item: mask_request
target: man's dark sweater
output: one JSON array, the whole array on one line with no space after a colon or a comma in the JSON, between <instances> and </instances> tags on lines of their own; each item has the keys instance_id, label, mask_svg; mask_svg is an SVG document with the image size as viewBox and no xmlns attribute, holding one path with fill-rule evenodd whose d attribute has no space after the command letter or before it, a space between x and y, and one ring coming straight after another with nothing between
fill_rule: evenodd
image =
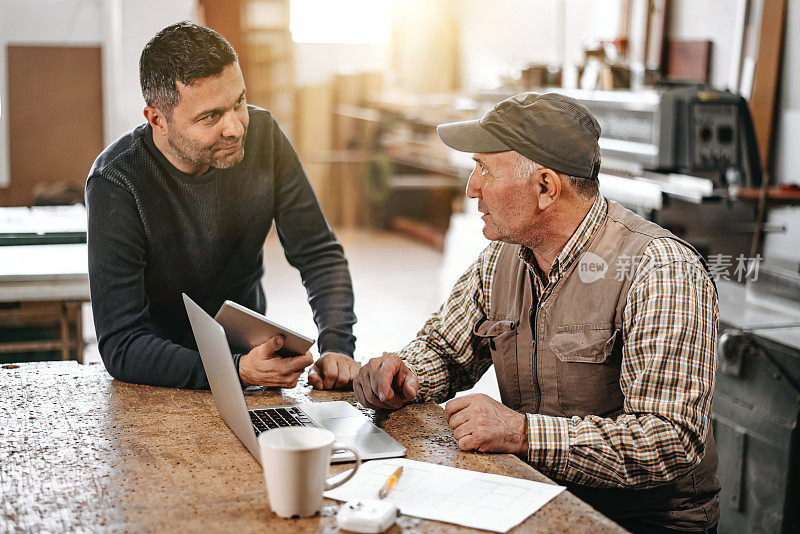
<instances>
[{"instance_id":1,"label":"man's dark sweater","mask_svg":"<svg viewBox=\"0 0 800 534\"><path fill-rule=\"evenodd\" d=\"M151 126L142 125L107 147L96 159L87 181L89 273L93 311L100 353L109 373L119 380L142 384L188 388L205 388L209 386L180 295L183 291L213 316L225 298L264 313L267 305L260 281L263 274L262 246L274 220L288 262L300 271L319 331L318 347L321 354L330 351L353 355L355 339L351 329L355 322L351 281L343 250L326 221L306 175L291 144L268 111L249 106L249 124L242 161L229 169L211 169L202 176L190 176L173 167L153 143Z\"/></svg>"}]
</instances>

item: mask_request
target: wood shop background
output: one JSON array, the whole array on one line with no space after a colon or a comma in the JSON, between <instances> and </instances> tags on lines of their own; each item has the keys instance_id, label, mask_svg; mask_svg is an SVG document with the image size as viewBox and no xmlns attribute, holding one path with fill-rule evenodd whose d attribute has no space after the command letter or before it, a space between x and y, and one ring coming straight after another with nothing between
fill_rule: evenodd
<instances>
[{"instance_id":1,"label":"wood shop background","mask_svg":"<svg viewBox=\"0 0 800 534\"><path fill-rule=\"evenodd\" d=\"M355 283L359 360L402 347L447 294L453 283L486 244L476 203L463 194L473 164L469 155L449 150L435 134L436 124L479 117L501 99L523 91L557 91L576 97L593 111L602 127L600 192L691 242L709 261L720 291L720 343L714 413L723 489L720 532L800 532L800 438L800 140L800 0L169 0L0 0L0 363L73 358L85 364L99 361L90 307L86 269L86 214L82 202L86 175L97 153L121 134L143 122L137 63L143 46L160 28L180 20L193 20L221 32L237 50L247 86L247 102L271 109L296 148L329 220L345 248ZM267 241L265 286L271 309L281 308L281 320L307 331L316 331L298 274L286 264L274 232ZM476 388L496 395L491 372Z\"/></svg>"}]
</instances>

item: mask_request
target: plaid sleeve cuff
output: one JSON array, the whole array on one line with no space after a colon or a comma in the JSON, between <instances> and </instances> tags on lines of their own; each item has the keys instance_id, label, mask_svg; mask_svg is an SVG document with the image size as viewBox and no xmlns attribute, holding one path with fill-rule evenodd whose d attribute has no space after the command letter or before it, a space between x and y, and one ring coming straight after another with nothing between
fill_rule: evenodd
<instances>
[{"instance_id":1,"label":"plaid sleeve cuff","mask_svg":"<svg viewBox=\"0 0 800 534\"><path fill-rule=\"evenodd\" d=\"M528 462L549 474L563 479L567 469L569 455L570 435L570 420L565 418L548 416L537 414L526 414L527 422L529 446L528 455Z\"/></svg>"},{"instance_id":2,"label":"plaid sleeve cuff","mask_svg":"<svg viewBox=\"0 0 800 534\"><path fill-rule=\"evenodd\" d=\"M429 398L430 387L427 380L424 372L424 368L415 365L409 361L401 353L401 357L404 363L409 369L418 379L419 386L416 402L426 402Z\"/></svg>"}]
</instances>

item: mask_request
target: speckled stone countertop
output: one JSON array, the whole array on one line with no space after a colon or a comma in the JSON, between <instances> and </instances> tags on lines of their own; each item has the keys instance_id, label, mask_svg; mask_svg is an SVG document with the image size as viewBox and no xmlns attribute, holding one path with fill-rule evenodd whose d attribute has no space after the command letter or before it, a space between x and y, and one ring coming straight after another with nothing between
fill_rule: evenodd
<instances>
[{"instance_id":1,"label":"speckled stone countertop","mask_svg":"<svg viewBox=\"0 0 800 534\"><path fill-rule=\"evenodd\" d=\"M270 512L261 467L219 417L210 392L136 386L112 380L101 365L82 366L72 361L0 365L0 532L131 531L335 532L335 501L325 500L322 513L307 519L283 520ZM376 412L372 419L405 446L410 459L545 482L551 481L513 455L460 452L438 404L414 404L396 412ZM566 491L510 532L624 532L620 527ZM351 392L318 392L302 385L290 390L265 390L245 395L249 407L331 400L355 400ZM416 520L389 530L393 533L442 532L479 532L450 524ZM332 465L331 472L347 469L350 464Z\"/></svg>"}]
</instances>

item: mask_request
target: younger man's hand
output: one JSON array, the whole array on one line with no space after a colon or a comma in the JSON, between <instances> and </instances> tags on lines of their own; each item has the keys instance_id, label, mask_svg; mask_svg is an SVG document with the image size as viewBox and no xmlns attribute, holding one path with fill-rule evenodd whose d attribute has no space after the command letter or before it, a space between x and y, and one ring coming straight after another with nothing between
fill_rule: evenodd
<instances>
[{"instance_id":1,"label":"younger man's hand","mask_svg":"<svg viewBox=\"0 0 800 534\"><path fill-rule=\"evenodd\" d=\"M330 352L325 354L315 362L308 375L308 381L315 389L324 390L349 388L362 366L352 358L342 353L338 353Z\"/></svg>"},{"instance_id":2,"label":"younger man's hand","mask_svg":"<svg viewBox=\"0 0 800 534\"><path fill-rule=\"evenodd\" d=\"M284 344L283 336L275 336L262 345L254 347L251 351L240 358L239 365L239 373L241 381L246 385L253 385L275 387L292 388L296 386L300 375L304 369L313 363L313 358L309 352L293 357L281 357L276 354Z\"/></svg>"}]
</instances>

